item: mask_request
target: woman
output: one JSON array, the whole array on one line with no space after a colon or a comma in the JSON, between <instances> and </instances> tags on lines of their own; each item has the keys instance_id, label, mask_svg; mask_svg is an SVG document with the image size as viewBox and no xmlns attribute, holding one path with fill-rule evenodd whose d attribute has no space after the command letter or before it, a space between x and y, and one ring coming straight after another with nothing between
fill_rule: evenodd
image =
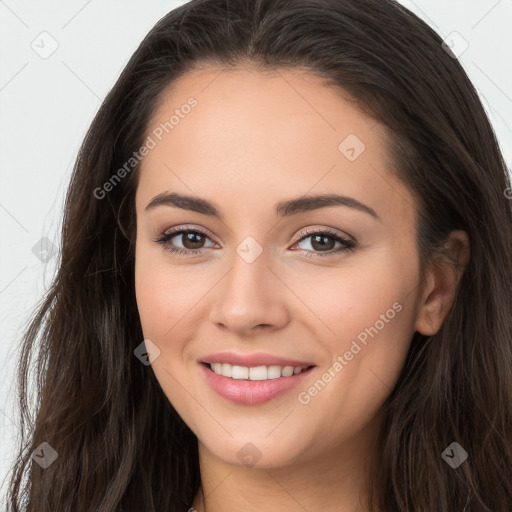
<instances>
[{"instance_id":1,"label":"woman","mask_svg":"<svg viewBox=\"0 0 512 512\"><path fill-rule=\"evenodd\" d=\"M25 336L20 369L22 419L29 418L25 399L29 363L36 340L42 343L38 369L40 405L12 476L9 500L11 510L136 511L297 510L322 511L510 511L512 504L512 348L511 283L512 215L509 177L496 140L477 95L459 63L429 26L391 0L194 0L170 12L148 33L100 108L79 153L66 200L59 273Z\"/></svg>"}]
</instances>

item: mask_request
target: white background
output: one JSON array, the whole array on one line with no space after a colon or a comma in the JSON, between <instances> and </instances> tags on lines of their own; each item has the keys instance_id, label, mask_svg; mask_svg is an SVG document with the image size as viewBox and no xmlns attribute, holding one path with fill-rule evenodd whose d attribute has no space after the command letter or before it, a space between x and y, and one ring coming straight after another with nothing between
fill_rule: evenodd
<instances>
[{"instance_id":1,"label":"white background","mask_svg":"<svg viewBox=\"0 0 512 512\"><path fill-rule=\"evenodd\" d=\"M0 0L0 184L0 226L1 230L0 275L0 397L0 499L5 495L7 471L12 461L18 435L14 372L20 338L29 315L53 276L55 257L43 264L31 251L44 235L58 246L62 206L69 177L80 143L102 100L112 86L129 58L147 32L166 13L183 2L157 0L141 2L86 0L59 1L28 1ZM402 0L403 4L421 17L444 37L457 32L449 38L455 43L455 50L464 49L464 39L470 45L460 56L460 60L479 92L499 139L509 168L512 163L512 74L510 56L512 52L512 0ZM45 30L58 42L58 49L45 60L30 46L38 44L38 36ZM0 510L5 508L2 500Z\"/></svg>"}]
</instances>

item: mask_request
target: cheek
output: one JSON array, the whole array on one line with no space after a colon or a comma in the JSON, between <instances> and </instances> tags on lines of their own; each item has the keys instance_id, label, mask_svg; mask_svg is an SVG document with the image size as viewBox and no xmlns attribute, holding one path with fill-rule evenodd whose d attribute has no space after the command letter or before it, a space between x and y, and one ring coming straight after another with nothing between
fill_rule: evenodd
<instances>
[{"instance_id":1,"label":"cheek","mask_svg":"<svg viewBox=\"0 0 512 512\"><path fill-rule=\"evenodd\" d=\"M287 277L287 281L304 304L302 308L310 324L309 313L314 313L317 318L317 323L324 327L316 333L329 344L331 353L343 349L353 339L377 322L379 328L385 326L384 330L388 331L395 328L401 329L405 325L397 318L407 316L397 312L398 306L393 307L394 303L399 303L403 310L414 294L410 294L415 282L415 270L411 264L407 270L393 254L389 253L369 254L364 258L354 259L336 269L330 268L307 272L295 272Z\"/></svg>"},{"instance_id":2,"label":"cheek","mask_svg":"<svg viewBox=\"0 0 512 512\"><path fill-rule=\"evenodd\" d=\"M169 266L160 254L151 247L137 247L135 269L135 287L137 304L144 337L153 341L160 350L160 356L150 365L167 399L186 417L192 416L193 405L179 383L187 381L187 370L183 364L183 352L189 339L193 337L193 332L188 321L189 316L202 295L195 280L191 285L190 279L196 276L179 268Z\"/></svg>"},{"instance_id":3,"label":"cheek","mask_svg":"<svg viewBox=\"0 0 512 512\"><path fill-rule=\"evenodd\" d=\"M138 308L144 336L151 339L161 340L172 331L173 326L179 322L180 318L184 317L189 309L195 294L191 287L183 287L178 275L170 277L171 273L162 268L142 265L136 275L136 295Z\"/></svg>"},{"instance_id":4,"label":"cheek","mask_svg":"<svg viewBox=\"0 0 512 512\"><path fill-rule=\"evenodd\" d=\"M192 266L178 265L170 265L166 259L166 255L160 247L149 247L140 245L136 251L135 276L135 286L137 305L142 326L145 337L164 344L166 339L173 339L178 340L187 336L185 331L189 325L189 320L201 306L202 300L215 284L217 274L206 268L199 269ZM179 331L180 337L176 335Z\"/></svg>"},{"instance_id":5,"label":"cheek","mask_svg":"<svg viewBox=\"0 0 512 512\"><path fill-rule=\"evenodd\" d=\"M330 393L347 398L342 407L352 406L360 412L361 403L381 402L392 388L403 366L414 330L416 269L409 262L409 266L403 265L403 261L391 254L368 258L365 264L346 266L335 275L331 270L323 276L317 275L316 279L295 283L297 293L310 310L315 312L317 318L307 316L301 320L307 328L315 327L315 336L326 350L332 364L340 355L343 359L342 366L332 371L336 376L328 386L331 391L324 394L326 402L333 397ZM326 374L326 381L332 379ZM316 405L323 403L321 398Z\"/></svg>"},{"instance_id":6,"label":"cheek","mask_svg":"<svg viewBox=\"0 0 512 512\"><path fill-rule=\"evenodd\" d=\"M187 290L182 288L175 280L169 278L169 270L155 256L153 248L140 244L136 247L135 274L135 286L137 305L145 338L160 340L164 334L165 330L169 330L177 320L179 313L179 304ZM175 293L178 288L180 293Z\"/></svg>"},{"instance_id":7,"label":"cheek","mask_svg":"<svg viewBox=\"0 0 512 512\"><path fill-rule=\"evenodd\" d=\"M377 413L391 392L402 370L412 337L414 309L407 294L407 285L405 281L394 281L387 276L377 273L374 280L348 279L343 285L317 299L323 301L322 319L335 333L330 333L323 328L317 331L317 338L329 355L330 361L322 368L323 372L309 386L298 390L297 400L308 418L320 418L323 424L340 425L339 429L332 433L335 438L339 435L349 437L365 427ZM335 441L328 438L313 441L320 444ZM339 418L343 418L348 422L342 427ZM349 283L358 285L351 289Z\"/></svg>"}]
</instances>

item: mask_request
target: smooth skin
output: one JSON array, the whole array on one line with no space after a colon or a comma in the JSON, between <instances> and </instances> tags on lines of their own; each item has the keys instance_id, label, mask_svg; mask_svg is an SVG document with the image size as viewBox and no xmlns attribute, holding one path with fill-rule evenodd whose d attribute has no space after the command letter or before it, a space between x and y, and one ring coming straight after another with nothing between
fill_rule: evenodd
<instances>
[{"instance_id":1,"label":"smooth skin","mask_svg":"<svg viewBox=\"0 0 512 512\"><path fill-rule=\"evenodd\" d=\"M283 512L351 512L367 510L364 488L368 461L383 419L382 406L400 375L414 331L429 335L438 331L452 304L454 292L469 257L469 242L465 231L452 232L451 249L462 270L455 272L447 266L432 269L421 287L415 225L417 212L414 194L392 175L391 155L386 152L384 127L360 112L335 89L313 75L295 70L260 71L251 67L227 70L211 65L187 73L166 90L147 131L147 136L193 96L199 102L149 153L142 162L136 196L137 228L135 273L137 302L145 339L150 339L161 351L151 366L167 398L198 438L202 484L192 505L198 512ZM197 364L206 354L222 351L244 353L265 352L315 363L317 367L305 384L263 404L252 406L233 403L219 396L206 383ZM299 402L298 393L306 391L348 350L361 332L372 326L397 302L403 307L306 405ZM351 206L337 205L281 217L274 212L277 202L318 194L337 194L354 198L374 210L378 218ZM154 197L170 191L214 202L223 219L166 204L145 210ZM366 149L352 162L337 147L350 134L356 135ZM236 248L250 235L263 251L251 264L238 255ZM192 241L180 233L163 245L154 241L174 227L206 232ZM315 235L326 229L357 243L353 250L341 251L343 244L330 237L315 243ZM251 468L236 454L249 442L258 448L259 458ZM166 245L191 251L181 256L165 250Z\"/></svg>"}]
</instances>

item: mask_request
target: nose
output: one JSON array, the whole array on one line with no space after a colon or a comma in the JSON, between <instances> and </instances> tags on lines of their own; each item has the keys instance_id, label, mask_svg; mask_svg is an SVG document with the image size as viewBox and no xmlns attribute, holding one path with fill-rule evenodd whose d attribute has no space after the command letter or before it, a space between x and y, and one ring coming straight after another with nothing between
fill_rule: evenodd
<instances>
[{"instance_id":1,"label":"nose","mask_svg":"<svg viewBox=\"0 0 512 512\"><path fill-rule=\"evenodd\" d=\"M263 253L254 261L249 263L238 255L234 254L232 267L221 281L215 288L214 300L210 315L210 320L222 329L230 331L241 336L250 336L252 332L260 334L262 329L273 331L284 327L290 321L290 317L286 302L287 288L277 276L278 272L269 268L267 259Z\"/></svg>"}]
</instances>

